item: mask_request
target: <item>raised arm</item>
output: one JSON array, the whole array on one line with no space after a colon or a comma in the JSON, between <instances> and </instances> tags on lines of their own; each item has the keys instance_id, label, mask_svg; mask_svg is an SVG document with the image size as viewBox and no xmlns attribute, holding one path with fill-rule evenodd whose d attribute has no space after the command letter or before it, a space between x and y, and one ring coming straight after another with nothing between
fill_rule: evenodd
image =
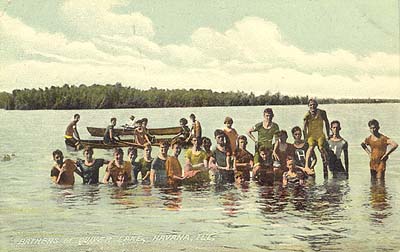
<instances>
[{"instance_id":1,"label":"raised arm","mask_svg":"<svg viewBox=\"0 0 400 252\"><path fill-rule=\"evenodd\" d=\"M254 142L258 142L257 141L255 137L252 133L256 131L254 127L250 128L247 132L247 134L251 140L252 139Z\"/></svg>"}]
</instances>

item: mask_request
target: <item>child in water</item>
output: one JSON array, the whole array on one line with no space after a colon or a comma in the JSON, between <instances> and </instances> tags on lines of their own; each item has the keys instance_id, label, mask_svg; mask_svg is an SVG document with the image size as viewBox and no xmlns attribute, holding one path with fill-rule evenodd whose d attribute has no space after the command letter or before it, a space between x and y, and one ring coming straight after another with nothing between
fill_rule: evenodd
<instances>
[{"instance_id":1,"label":"child in water","mask_svg":"<svg viewBox=\"0 0 400 252\"><path fill-rule=\"evenodd\" d=\"M282 184L283 186L292 185L303 185L304 181L303 180L303 174L297 169L296 168L293 159L293 157L289 156L287 156L286 162L286 166L288 170L289 171L284 172L282 178Z\"/></svg>"}]
</instances>

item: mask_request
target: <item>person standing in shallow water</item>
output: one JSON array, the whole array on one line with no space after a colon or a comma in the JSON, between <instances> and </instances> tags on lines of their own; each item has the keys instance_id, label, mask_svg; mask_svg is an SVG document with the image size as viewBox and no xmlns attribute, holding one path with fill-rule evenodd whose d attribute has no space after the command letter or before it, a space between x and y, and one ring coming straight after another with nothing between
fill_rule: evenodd
<instances>
[{"instance_id":1,"label":"person standing in shallow water","mask_svg":"<svg viewBox=\"0 0 400 252\"><path fill-rule=\"evenodd\" d=\"M310 163L309 163L311 155L317 145L320 152L323 163L324 176L325 178L328 176L327 165L327 154L326 145L327 139L329 135L330 130L329 125L329 121L327 115L325 111L317 108L318 106L317 99L311 98L308 102L309 111L306 114L304 118L304 136L309 146L306 153L306 166L304 171L309 174L313 172L310 168ZM325 125L326 135L323 130Z\"/></svg>"},{"instance_id":2,"label":"person standing in shallow water","mask_svg":"<svg viewBox=\"0 0 400 252\"><path fill-rule=\"evenodd\" d=\"M133 183L136 184L138 183L138 175L140 171L140 164L136 160L138 156L137 148L135 147L129 147L127 153L128 151L128 156L130 161L132 165Z\"/></svg>"},{"instance_id":3,"label":"person standing in shallow water","mask_svg":"<svg viewBox=\"0 0 400 252\"><path fill-rule=\"evenodd\" d=\"M186 178L184 182L188 184L197 183L209 182L208 166L207 159L207 153L201 149L201 143L199 143L197 137L192 136L192 148L187 150L185 154L185 159L184 174L185 178Z\"/></svg>"},{"instance_id":4,"label":"person standing in shallow water","mask_svg":"<svg viewBox=\"0 0 400 252\"><path fill-rule=\"evenodd\" d=\"M113 184L119 187L122 187L127 185L131 183L132 181L132 166L130 162L128 161L124 161L124 153L122 149L120 148L115 148L114 151L114 159L110 162L109 162L103 179L103 183L107 184L110 178L112 179Z\"/></svg>"},{"instance_id":5,"label":"person standing in shallow water","mask_svg":"<svg viewBox=\"0 0 400 252\"><path fill-rule=\"evenodd\" d=\"M144 145L144 153L143 157L139 159L138 164L139 162L139 170L141 174L142 184L150 184L150 175L151 165L154 159L153 159L151 155L152 151L152 147L150 144L146 143Z\"/></svg>"},{"instance_id":6,"label":"person standing in shallow water","mask_svg":"<svg viewBox=\"0 0 400 252\"><path fill-rule=\"evenodd\" d=\"M168 156L165 166L166 166L166 171L168 179L168 184L171 186L178 186L180 185L182 180L184 179L182 175L182 167L179 161L179 155L181 152L181 143L180 141L176 141L172 143L171 147L173 152L173 156Z\"/></svg>"},{"instance_id":7,"label":"person standing in shallow water","mask_svg":"<svg viewBox=\"0 0 400 252\"><path fill-rule=\"evenodd\" d=\"M336 120L331 122L331 126L332 136L331 135L328 141L329 147L328 153L329 167L334 177L345 174L348 179L349 169L348 146L347 142L340 134L341 126L339 121ZM341 159L342 153L344 157L344 167Z\"/></svg>"},{"instance_id":8,"label":"person standing in shallow water","mask_svg":"<svg viewBox=\"0 0 400 252\"><path fill-rule=\"evenodd\" d=\"M235 179L233 167L233 159L230 148L227 144L227 138L223 130L217 129L214 133L215 138L217 144L209 161L209 166L215 174L215 183L218 184L234 183Z\"/></svg>"},{"instance_id":9,"label":"person standing in shallow water","mask_svg":"<svg viewBox=\"0 0 400 252\"><path fill-rule=\"evenodd\" d=\"M53 153L53 159L55 163L52 168L51 171L50 175L52 180L55 184L64 185L74 185L75 180L74 175L75 171L78 175L83 176L82 175L79 170L76 169L76 167L75 162L70 159L65 159L61 150L55 150Z\"/></svg>"},{"instance_id":10,"label":"person standing in shallow water","mask_svg":"<svg viewBox=\"0 0 400 252\"><path fill-rule=\"evenodd\" d=\"M305 167L306 163L305 160L306 154L308 147L308 143L303 140L302 137L302 131L300 127L296 126L292 128L292 135L294 139L293 148L294 146L294 160L296 168L301 170L305 176L306 177L308 176L307 175L315 177L315 173L314 168L317 162L316 155L315 157L315 152L312 152L309 163L310 163L310 168L309 175L305 171Z\"/></svg>"},{"instance_id":11,"label":"person standing in shallow water","mask_svg":"<svg viewBox=\"0 0 400 252\"><path fill-rule=\"evenodd\" d=\"M272 121L274 114L272 108L266 108L263 113L264 119L262 122L258 123L250 129L248 131L248 135L255 143L255 148L256 152L254 158L254 162L255 164L259 162L259 149L267 148L270 150L267 154L271 154L273 149L273 138L277 139L277 136L279 132L279 125ZM252 132L257 132L258 134L257 141Z\"/></svg>"},{"instance_id":12,"label":"person standing in shallow water","mask_svg":"<svg viewBox=\"0 0 400 252\"><path fill-rule=\"evenodd\" d=\"M363 143L361 143L362 148L366 151L370 158L370 169L371 179L384 179L386 168L386 162L392 152L395 151L398 146L398 144L394 141L388 137L384 135L379 132L380 127L378 120L373 119L368 122L368 124L371 134L371 135L365 139Z\"/></svg>"},{"instance_id":13,"label":"person standing in shallow water","mask_svg":"<svg viewBox=\"0 0 400 252\"><path fill-rule=\"evenodd\" d=\"M282 171L282 173L287 170L286 169L286 160L287 156L294 156L294 149L293 144L287 143L287 140L288 136L286 131L285 130L281 130L278 134L278 141L275 142L273 153L273 158L274 160Z\"/></svg>"},{"instance_id":14,"label":"person standing in shallow water","mask_svg":"<svg viewBox=\"0 0 400 252\"><path fill-rule=\"evenodd\" d=\"M152 163L151 167L150 176L150 184L153 186L166 186L168 181L168 179L166 169L166 161L168 157L167 153L169 148L169 143L165 141L160 143L160 150L158 155L154 160Z\"/></svg>"},{"instance_id":15,"label":"person standing in shallow water","mask_svg":"<svg viewBox=\"0 0 400 252\"><path fill-rule=\"evenodd\" d=\"M88 147L83 151L84 159L85 160L79 159L76 162L77 167L81 174L81 176L83 180L83 184L98 184L99 182L99 170L104 164L108 164L110 162L103 159L94 159L93 156L93 148L89 147Z\"/></svg>"},{"instance_id":16,"label":"person standing in shallow water","mask_svg":"<svg viewBox=\"0 0 400 252\"><path fill-rule=\"evenodd\" d=\"M242 135L240 137L239 135L238 140L237 139L238 144L234 157L234 162L235 180L237 183L241 183L250 180L250 172L252 168L254 163L253 164L254 157L247 149L246 147L248 142L246 136Z\"/></svg>"}]
</instances>

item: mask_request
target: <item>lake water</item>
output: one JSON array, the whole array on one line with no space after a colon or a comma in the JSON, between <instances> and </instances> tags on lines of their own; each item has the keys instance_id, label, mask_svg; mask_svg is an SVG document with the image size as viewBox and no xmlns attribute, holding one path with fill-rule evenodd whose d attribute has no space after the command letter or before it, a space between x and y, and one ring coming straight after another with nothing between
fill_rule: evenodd
<instances>
[{"instance_id":1,"label":"lake water","mask_svg":"<svg viewBox=\"0 0 400 252\"><path fill-rule=\"evenodd\" d=\"M0 161L0 251L219 251L400 251L400 151L394 151L388 162L385 184L373 185L370 181L368 157L359 146L362 140L370 134L366 123L374 117L381 122L381 132L400 143L400 113L399 104L363 104L359 105L321 105L327 112L330 120L339 119L342 123L342 135L349 142L350 180L323 179L320 161L317 166L317 177L314 183L308 183L304 190L281 190L277 187L263 187L251 182L248 186L232 186L218 189L212 185L201 188L184 187L177 190L164 190L139 186L123 190L106 185L92 186L81 185L81 179L76 175L76 186L67 190L52 185L49 178L50 168L53 164L51 152L59 147L68 158L82 158L82 153L68 153L63 142L64 129L75 113L81 113L81 118L78 127L82 139L89 138L85 126L107 126L110 117L118 117L117 126L126 123L130 115L149 118L149 127L176 126L181 117L188 117L190 113L195 113L202 124L205 136L213 136L214 129L223 127L224 117L230 115L234 120L234 127L242 134L261 119L264 107L230 107L194 108L95 110L69 111L0 111L2 122L0 126L0 155L15 154L10 161ZM307 106L273 106L275 114L274 121L289 132L294 125L301 125ZM113 158L111 152L95 149L95 157ZM153 157L159 150L154 147ZM249 149L254 150L251 142ZM100 176L105 174L102 168Z\"/></svg>"}]
</instances>

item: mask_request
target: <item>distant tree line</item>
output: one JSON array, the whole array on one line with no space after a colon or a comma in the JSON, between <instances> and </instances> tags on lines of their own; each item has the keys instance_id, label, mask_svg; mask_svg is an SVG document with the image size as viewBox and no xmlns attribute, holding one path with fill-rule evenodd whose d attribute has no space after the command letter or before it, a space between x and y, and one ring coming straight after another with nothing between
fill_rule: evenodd
<instances>
[{"instance_id":1,"label":"distant tree line","mask_svg":"<svg viewBox=\"0 0 400 252\"><path fill-rule=\"evenodd\" d=\"M141 90L136 88L124 87L119 83L112 85L98 85L96 84L89 86L82 84L78 86L65 84L61 87L52 86L48 88L13 90L12 93L0 92L0 108L11 110L61 109L99 109L122 108L146 108L169 107L192 107L215 106L246 106L269 105L286 105L307 104L308 100L308 96L291 96L283 95L278 92L273 94L268 91L265 94L256 96L252 93L246 93L241 91L231 92L215 92L211 90L201 89L165 89L151 88L148 90ZM319 103L371 103L400 102L400 99L319 99Z\"/></svg>"}]
</instances>

